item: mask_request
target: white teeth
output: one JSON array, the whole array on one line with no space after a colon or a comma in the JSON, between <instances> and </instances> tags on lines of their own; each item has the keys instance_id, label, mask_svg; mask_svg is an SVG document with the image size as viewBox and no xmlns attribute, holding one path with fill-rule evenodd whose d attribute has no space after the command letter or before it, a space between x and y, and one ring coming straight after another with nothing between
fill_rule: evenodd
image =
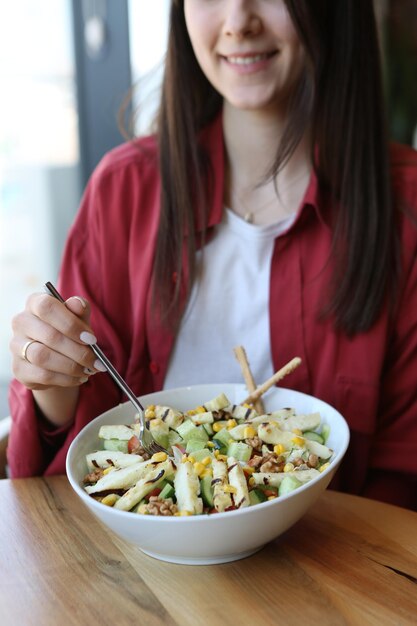
<instances>
[{"instance_id":1,"label":"white teeth","mask_svg":"<svg viewBox=\"0 0 417 626\"><path fill-rule=\"evenodd\" d=\"M247 65L255 63L260 61L268 57L268 54L258 54L260 55L249 56L251 57L246 56L246 57L235 56L227 57L228 62L232 64L243 65Z\"/></svg>"}]
</instances>

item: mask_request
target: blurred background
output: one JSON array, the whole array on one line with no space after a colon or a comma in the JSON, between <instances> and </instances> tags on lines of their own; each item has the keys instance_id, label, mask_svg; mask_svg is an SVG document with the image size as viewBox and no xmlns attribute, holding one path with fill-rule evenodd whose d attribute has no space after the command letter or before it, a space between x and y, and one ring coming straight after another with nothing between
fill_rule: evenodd
<instances>
[{"instance_id":1,"label":"blurred background","mask_svg":"<svg viewBox=\"0 0 417 626\"><path fill-rule=\"evenodd\" d=\"M124 140L118 125L118 114L133 87L133 99L126 111L126 120L133 111L133 128L136 134L148 133L155 112L166 43L169 0L21 0L0 4L0 78L3 96L0 101L0 418L8 414L7 387L11 377L9 348L11 316L23 308L27 294L40 289L46 280L55 281L67 231L74 218L85 185L92 170L105 152ZM390 130L393 139L417 147L417 0L374 0L380 29Z\"/></svg>"}]
</instances>

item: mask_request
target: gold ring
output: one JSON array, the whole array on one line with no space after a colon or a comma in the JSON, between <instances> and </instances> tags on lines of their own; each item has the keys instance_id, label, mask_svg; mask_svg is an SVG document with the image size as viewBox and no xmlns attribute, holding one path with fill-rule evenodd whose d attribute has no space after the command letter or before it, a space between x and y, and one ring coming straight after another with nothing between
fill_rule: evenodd
<instances>
[{"instance_id":1,"label":"gold ring","mask_svg":"<svg viewBox=\"0 0 417 626\"><path fill-rule=\"evenodd\" d=\"M24 345L21 351L21 358L29 363L30 363L29 359L27 357L27 351L29 347L31 344L36 342L36 340L28 340Z\"/></svg>"}]
</instances>

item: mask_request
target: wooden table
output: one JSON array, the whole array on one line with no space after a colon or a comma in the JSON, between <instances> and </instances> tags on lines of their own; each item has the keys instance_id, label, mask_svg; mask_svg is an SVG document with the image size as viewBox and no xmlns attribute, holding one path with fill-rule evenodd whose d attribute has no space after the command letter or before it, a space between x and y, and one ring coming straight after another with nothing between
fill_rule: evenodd
<instances>
[{"instance_id":1,"label":"wooden table","mask_svg":"<svg viewBox=\"0 0 417 626\"><path fill-rule=\"evenodd\" d=\"M0 622L1 626L112 625L161 625L198 626L295 625L299 626L353 624L417 624L417 513L360 498L327 491L305 517L284 535L247 559L222 565L202 566L185 566L166 563L150 558L117 538L96 521L74 493L64 476L45 479L0 480Z\"/></svg>"}]
</instances>

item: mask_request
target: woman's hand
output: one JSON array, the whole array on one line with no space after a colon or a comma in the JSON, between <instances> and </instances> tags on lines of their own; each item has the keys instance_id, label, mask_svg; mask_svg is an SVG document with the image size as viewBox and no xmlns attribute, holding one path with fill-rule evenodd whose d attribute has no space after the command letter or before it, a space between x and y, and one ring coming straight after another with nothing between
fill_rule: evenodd
<instances>
[{"instance_id":1,"label":"woman's hand","mask_svg":"<svg viewBox=\"0 0 417 626\"><path fill-rule=\"evenodd\" d=\"M29 296L24 310L15 316L12 323L13 331L10 347L13 357L12 368L15 378L28 388L34 390L47 390L53 388L76 388L88 380L89 375L105 369L95 356L89 345L94 344L96 339L89 324L90 310L88 303L82 298L75 296L68 299L65 304L46 294L36 293Z\"/></svg>"}]
</instances>

